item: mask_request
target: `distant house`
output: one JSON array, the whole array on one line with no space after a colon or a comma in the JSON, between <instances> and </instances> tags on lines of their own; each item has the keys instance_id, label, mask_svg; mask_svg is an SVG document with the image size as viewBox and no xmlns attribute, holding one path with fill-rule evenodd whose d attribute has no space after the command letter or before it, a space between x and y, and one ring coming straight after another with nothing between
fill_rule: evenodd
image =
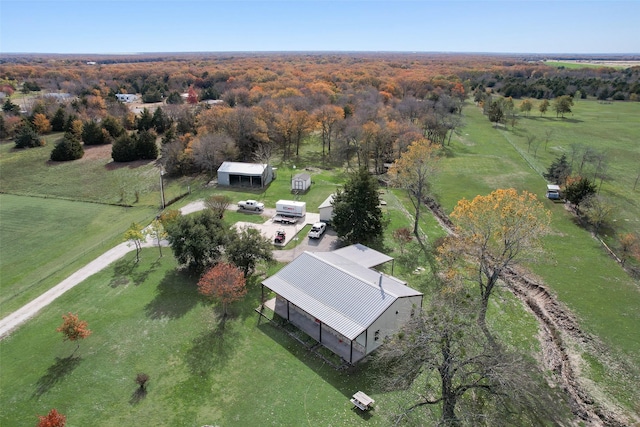
<instances>
[{"instance_id":1,"label":"distant house","mask_svg":"<svg viewBox=\"0 0 640 427\"><path fill-rule=\"evenodd\" d=\"M325 199L323 203L319 205L319 218L321 222L331 223L333 216L333 207L332 203L335 195L331 194Z\"/></svg>"},{"instance_id":2,"label":"distant house","mask_svg":"<svg viewBox=\"0 0 640 427\"><path fill-rule=\"evenodd\" d=\"M304 173L299 173L292 177L292 188L291 188L293 192L306 192L310 188L311 184L311 175Z\"/></svg>"},{"instance_id":3,"label":"distant house","mask_svg":"<svg viewBox=\"0 0 640 427\"><path fill-rule=\"evenodd\" d=\"M134 102L138 100L138 96L135 94L116 94L116 98L121 102L129 103Z\"/></svg>"},{"instance_id":4,"label":"distant house","mask_svg":"<svg viewBox=\"0 0 640 427\"><path fill-rule=\"evenodd\" d=\"M265 305L350 364L357 363L384 343L384 338L395 333L421 308L423 294L407 286L405 282L372 269L372 267L393 259L364 245L353 245L333 252L304 252L277 273L263 281L261 285L277 294L274 299L267 301Z\"/></svg>"},{"instance_id":5,"label":"distant house","mask_svg":"<svg viewBox=\"0 0 640 427\"><path fill-rule=\"evenodd\" d=\"M225 186L234 186L257 187L263 188L269 184L273 179L273 170L271 166L267 164L232 162L223 162L217 172L218 185Z\"/></svg>"}]
</instances>

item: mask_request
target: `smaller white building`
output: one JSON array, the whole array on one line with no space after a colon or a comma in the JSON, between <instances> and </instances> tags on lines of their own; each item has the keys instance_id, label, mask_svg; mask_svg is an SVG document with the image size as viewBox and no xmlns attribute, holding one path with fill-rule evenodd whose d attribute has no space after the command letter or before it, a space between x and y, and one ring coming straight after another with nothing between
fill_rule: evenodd
<instances>
[{"instance_id":1,"label":"smaller white building","mask_svg":"<svg viewBox=\"0 0 640 427\"><path fill-rule=\"evenodd\" d=\"M134 94L116 94L116 98L121 102L129 103L134 102L138 100L138 96Z\"/></svg>"},{"instance_id":2,"label":"smaller white building","mask_svg":"<svg viewBox=\"0 0 640 427\"><path fill-rule=\"evenodd\" d=\"M306 192L310 188L311 184L311 176L306 173L300 173L293 176L292 181L292 186L291 188L292 192Z\"/></svg>"},{"instance_id":3,"label":"smaller white building","mask_svg":"<svg viewBox=\"0 0 640 427\"><path fill-rule=\"evenodd\" d=\"M330 194L325 200L319 207L319 220L327 223L331 223L333 216L333 206L334 194Z\"/></svg>"}]
</instances>

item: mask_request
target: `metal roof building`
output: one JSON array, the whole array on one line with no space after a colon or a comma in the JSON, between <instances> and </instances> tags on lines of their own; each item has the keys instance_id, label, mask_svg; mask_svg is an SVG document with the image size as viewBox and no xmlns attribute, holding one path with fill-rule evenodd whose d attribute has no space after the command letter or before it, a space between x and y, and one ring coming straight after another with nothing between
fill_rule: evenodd
<instances>
[{"instance_id":1,"label":"metal roof building","mask_svg":"<svg viewBox=\"0 0 640 427\"><path fill-rule=\"evenodd\" d=\"M394 334L413 314L416 309L421 307L423 294L407 286L405 282L369 268L368 257L344 257L353 251L357 254L366 253L376 260L391 258L362 245L356 245L333 252L317 253L305 252L273 276L265 280L262 285L276 293L274 311L351 364L359 361L382 344L385 336Z\"/></svg>"},{"instance_id":2,"label":"metal roof building","mask_svg":"<svg viewBox=\"0 0 640 427\"><path fill-rule=\"evenodd\" d=\"M272 167L267 164L234 162L223 162L217 171L218 181L218 185L227 186L243 186L264 188L273 180L274 176Z\"/></svg>"}]
</instances>

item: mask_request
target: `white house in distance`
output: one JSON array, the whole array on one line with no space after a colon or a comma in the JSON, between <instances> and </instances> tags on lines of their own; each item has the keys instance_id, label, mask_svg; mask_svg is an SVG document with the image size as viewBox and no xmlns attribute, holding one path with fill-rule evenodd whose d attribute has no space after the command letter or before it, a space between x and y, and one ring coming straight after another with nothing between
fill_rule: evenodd
<instances>
[{"instance_id":1,"label":"white house in distance","mask_svg":"<svg viewBox=\"0 0 640 427\"><path fill-rule=\"evenodd\" d=\"M218 185L225 186L232 186L257 187L264 188L272 181L274 176L272 167L268 164L233 162L223 162L217 172Z\"/></svg>"},{"instance_id":2,"label":"white house in distance","mask_svg":"<svg viewBox=\"0 0 640 427\"><path fill-rule=\"evenodd\" d=\"M116 94L116 98L121 102L129 103L134 102L139 98L136 94Z\"/></svg>"},{"instance_id":3,"label":"white house in distance","mask_svg":"<svg viewBox=\"0 0 640 427\"><path fill-rule=\"evenodd\" d=\"M304 252L276 274L263 281L262 285L275 293L276 297L265 303L265 305L350 364L355 364L383 344L384 338L395 333L421 308L423 294L407 286L405 282L371 268L393 259L363 245L356 244L331 252Z\"/></svg>"}]
</instances>

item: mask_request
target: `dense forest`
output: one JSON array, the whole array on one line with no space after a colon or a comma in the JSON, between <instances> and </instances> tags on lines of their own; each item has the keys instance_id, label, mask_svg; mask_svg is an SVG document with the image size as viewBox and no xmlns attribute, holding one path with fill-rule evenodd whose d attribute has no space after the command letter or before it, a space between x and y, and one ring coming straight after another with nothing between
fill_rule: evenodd
<instances>
[{"instance_id":1,"label":"dense forest","mask_svg":"<svg viewBox=\"0 0 640 427\"><path fill-rule=\"evenodd\" d=\"M18 138L22 147L39 145L37 135L55 131L66 131L65 148L70 160L81 155L78 148L67 148L74 144L113 144L114 161L126 161L159 156L148 144L154 135L162 141L161 153L166 171L175 175L214 171L223 160L268 161L275 155L286 161L297 155L302 141L313 133L322 146L323 160L367 167L376 172L383 172L384 164L395 160L413 140L423 137L443 146L461 124L460 112L465 98L474 93L476 102L486 102L490 93L513 98L523 97L552 100L562 96L616 100L640 101L640 67L621 69L605 67L571 69L549 66L537 59L487 55L326 53L270 54L187 54L83 57L50 55L42 57L4 56L0 62L0 89L6 96L0 123L0 138ZM143 104L136 114L116 98L116 94L138 94Z\"/></svg>"}]
</instances>

